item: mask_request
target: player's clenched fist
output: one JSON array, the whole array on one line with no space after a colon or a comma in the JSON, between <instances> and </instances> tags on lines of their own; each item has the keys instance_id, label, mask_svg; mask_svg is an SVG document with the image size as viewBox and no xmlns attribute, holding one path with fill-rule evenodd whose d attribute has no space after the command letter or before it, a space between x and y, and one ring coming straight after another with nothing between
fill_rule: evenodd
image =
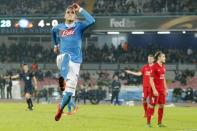
<instances>
[{"instance_id":1,"label":"player's clenched fist","mask_svg":"<svg viewBox=\"0 0 197 131\"><path fill-rule=\"evenodd\" d=\"M72 6L74 8L75 12L79 12L80 7L77 3L73 3Z\"/></svg>"}]
</instances>

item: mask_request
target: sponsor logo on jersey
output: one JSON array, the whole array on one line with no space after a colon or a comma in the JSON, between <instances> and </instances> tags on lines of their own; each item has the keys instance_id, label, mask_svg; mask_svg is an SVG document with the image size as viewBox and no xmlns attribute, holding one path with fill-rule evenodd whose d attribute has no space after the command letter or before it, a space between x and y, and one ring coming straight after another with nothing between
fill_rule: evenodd
<instances>
[{"instance_id":1,"label":"sponsor logo on jersey","mask_svg":"<svg viewBox=\"0 0 197 131\"><path fill-rule=\"evenodd\" d=\"M146 71L145 75L150 76L151 72L152 71Z\"/></svg>"},{"instance_id":2,"label":"sponsor logo on jersey","mask_svg":"<svg viewBox=\"0 0 197 131\"><path fill-rule=\"evenodd\" d=\"M74 29L72 28L71 28L64 30L60 31L60 36L63 37L70 36L74 35Z\"/></svg>"}]
</instances>

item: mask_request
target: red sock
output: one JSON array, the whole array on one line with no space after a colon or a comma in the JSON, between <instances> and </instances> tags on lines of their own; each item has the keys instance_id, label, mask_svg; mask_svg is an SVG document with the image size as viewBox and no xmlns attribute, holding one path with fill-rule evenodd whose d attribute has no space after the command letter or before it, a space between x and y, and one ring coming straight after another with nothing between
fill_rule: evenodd
<instances>
[{"instance_id":1,"label":"red sock","mask_svg":"<svg viewBox=\"0 0 197 131\"><path fill-rule=\"evenodd\" d=\"M148 107L147 112L147 124L150 124L152 115L154 111L154 108L152 108Z\"/></svg>"},{"instance_id":2,"label":"red sock","mask_svg":"<svg viewBox=\"0 0 197 131\"><path fill-rule=\"evenodd\" d=\"M145 114L147 117L147 103L145 101L143 104Z\"/></svg>"},{"instance_id":3,"label":"red sock","mask_svg":"<svg viewBox=\"0 0 197 131\"><path fill-rule=\"evenodd\" d=\"M164 108L159 108L158 111L158 124L161 124L162 123L163 113Z\"/></svg>"}]
</instances>

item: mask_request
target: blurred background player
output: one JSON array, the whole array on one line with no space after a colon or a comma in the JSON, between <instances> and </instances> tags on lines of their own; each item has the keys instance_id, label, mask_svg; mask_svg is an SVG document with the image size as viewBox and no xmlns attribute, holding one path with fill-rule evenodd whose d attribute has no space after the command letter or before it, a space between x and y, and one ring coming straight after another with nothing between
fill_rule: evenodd
<instances>
[{"instance_id":1,"label":"blurred background player","mask_svg":"<svg viewBox=\"0 0 197 131\"><path fill-rule=\"evenodd\" d=\"M6 82L2 75L0 77L0 89L1 95L1 99L4 99L5 97L5 86Z\"/></svg>"},{"instance_id":2,"label":"blurred background player","mask_svg":"<svg viewBox=\"0 0 197 131\"><path fill-rule=\"evenodd\" d=\"M31 97L31 96L33 92L34 88L37 89L37 80L33 73L29 71L29 68L27 64L23 64L22 67L22 72L16 75L12 76L11 75L11 79L17 79L19 78L23 80L24 84L24 92L26 100L28 106L28 110L33 110L33 103ZM4 78L9 79L10 79L10 76ZM33 84L32 82L33 79Z\"/></svg>"},{"instance_id":3,"label":"blurred background player","mask_svg":"<svg viewBox=\"0 0 197 131\"><path fill-rule=\"evenodd\" d=\"M142 99L144 110L144 117L148 116L147 115L147 103L148 93L149 93L151 88L150 83L150 76L151 68L153 64L154 60L154 58L152 54L148 55L148 64L146 64L142 67L140 71L136 72L128 70L126 70L126 73L131 74L137 76L143 76L143 93L142 95L143 99Z\"/></svg>"},{"instance_id":4,"label":"blurred background player","mask_svg":"<svg viewBox=\"0 0 197 131\"><path fill-rule=\"evenodd\" d=\"M7 99L12 99L12 80L11 75L10 75L7 82L8 83L7 88Z\"/></svg>"},{"instance_id":5,"label":"blurred background player","mask_svg":"<svg viewBox=\"0 0 197 131\"><path fill-rule=\"evenodd\" d=\"M162 123L163 114L164 106L165 102L166 104L166 96L168 91L166 81L165 75L166 71L166 68L164 64L165 64L166 60L165 54L159 51L155 54L155 61L156 61L151 68L151 72L150 81L151 88L152 90L150 94L149 92L149 103L147 113L147 126L150 127L151 127L151 116L152 116L154 112L154 108L157 103L158 105L158 127L165 127Z\"/></svg>"},{"instance_id":6,"label":"blurred background player","mask_svg":"<svg viewBox=\"0 0 197 131\"><path fill-rule=\"evenodd\" d=\"M94 23L95 23L95 19L85 10L78 5L78 4L74 3L73 5L68 7L65 11L65 23L63 23L59 24L52 29L52 36L54 47L54 52L56 53L60 52L60 53L57 57L57 64L59 71L60 69L59 85L60 89L65 92L64 96L60 105L58 105L58 109L56 114L55 116L55 120L58 121L61 117L64 108L69 102L74 92L75 92L79 74L80 66L82 62L82 53L81 49L82 39L82 35L85 29ZM85 17L85 21L77 21L76 16L77 18L76 13L79 13L78 12L83 16Z\"/></svg>"},{"instance_id":7,"label":"blurred background player","mask_svg":"<svg viewBox=\"0 0 197 131\"><path fill-rule=\"evenodd\" d=\"M118 75L114 75L113 77L112 88L112 92L111 103L113 103L114 99L116 99L114 103L115 105L118 104L119 106L119 96L121 85L121 83L120 83Z\"/></svg>"}]
</instances>

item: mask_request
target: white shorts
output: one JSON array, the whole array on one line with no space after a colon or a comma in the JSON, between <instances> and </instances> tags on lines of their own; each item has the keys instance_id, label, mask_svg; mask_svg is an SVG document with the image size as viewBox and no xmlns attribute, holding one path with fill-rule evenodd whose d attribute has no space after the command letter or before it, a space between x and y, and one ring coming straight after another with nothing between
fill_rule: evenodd
<instances>
[{"instance_id":1,"label":"white shorts","mask_svg":"<svg viewBox=\"0 0 197 131\"><path fill-rule=\"evenodd\" d=\"M69 59L68 67L68 71L66 83L66 88L64 92L73 92L71 93L75 94L75 92L78 80L80 68L80 63L75 63L70 60ZM57 66L59 70L61 69L61 65L63 61L64 55L66 54L61 54L57 56L56 60Z\"/></svg>"}]
</instances>

